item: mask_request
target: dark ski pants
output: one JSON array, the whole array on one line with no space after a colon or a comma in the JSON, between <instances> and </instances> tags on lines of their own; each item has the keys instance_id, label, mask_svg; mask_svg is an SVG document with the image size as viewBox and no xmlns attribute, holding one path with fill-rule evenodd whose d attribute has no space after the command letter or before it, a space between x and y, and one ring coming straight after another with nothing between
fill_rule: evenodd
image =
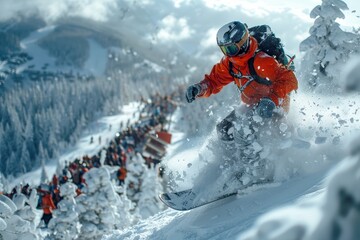
<instances>
[{"instance_id":1,"label":"dark ski pants","mask_svg":"<svg viewBox=\"0 0 360 240\"><path fill-rule=\"evenodd\" d=\"M42 221L43 219L46 226L47 227L50 220L51 220L52 216L51 212L50 214L46 214L44 213L42 217Z\"/></svg>"}]
</instances>

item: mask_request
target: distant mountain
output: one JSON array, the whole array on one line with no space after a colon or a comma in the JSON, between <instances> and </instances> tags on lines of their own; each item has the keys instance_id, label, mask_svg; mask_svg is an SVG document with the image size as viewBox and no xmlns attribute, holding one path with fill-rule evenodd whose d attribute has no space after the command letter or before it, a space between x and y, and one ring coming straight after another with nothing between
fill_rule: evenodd
<instances>
[{"instance_id":1,"label":"distant mountain","mask_svg":"<svg viewBox=\"0 0 360 240\"><path fill-rule=\"evenodd\" d=\"M123 24L112 26L106 23L77 18L62 19L50 25L36 18L24 18L0 23L0 32L3 36L2 49L0 57L0 123L0 172L6 175L19 175L50 161L80 137L81 129L100 115L119 113L122 105L157 93L168 94L193 76L196 64L187 56L170 46L156 46L145 40L142 32L127 34L127 26Z\"/></svg>"},{"instance_id":2,"label":"distant mountain","mask_svg":"<svg viewBox=\"0 0 360 240\"><path fill-rule=\"evenodd\" d=\"M0 23L0 69L0 85L10 79L20 81L29 78L33 80L40 79L39 72L60 72L75 74L107 77L116 67L116 71L129 72L133 71L134 66L156 71L165 71L175 77L187 73L191 66L192 59L179 51L168 46L155 46L145 39L141 32L137 35L128 33L126 25L120 24L114 27L105 22L98 22L81 18L73 18L63 19L48 25L37 17L16 19ZM42 78L53 79L47 75Z\"/></svg>"},{"instance_id":3,"label":"distant mountain","mask_svg":"<svg viewBox=\"0 0 360 240\"><path fill-rule=\"evenodd\" d=\"M30 35L31 32L35 31L40 28L44 27L46 24L44 21L36 17L15 19L3 22L0 22L0 57L5 57L5 56L21 50L20 41Z\"/></svg>"}]
</instances>

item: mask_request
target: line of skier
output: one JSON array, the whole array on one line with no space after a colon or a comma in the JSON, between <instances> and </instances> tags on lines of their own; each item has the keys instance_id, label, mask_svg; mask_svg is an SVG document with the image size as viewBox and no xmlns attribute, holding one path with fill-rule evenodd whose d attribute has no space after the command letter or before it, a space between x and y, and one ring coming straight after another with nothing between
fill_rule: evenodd
<instances>
[{"instance_id":1,"label":"line of skier","mask_svg":"<svg viewBox=\"0 0 360 240\"><path fill-rule=\"evenodd\" d=\"M39 198L38 204L38 208L43 210L43 219L46 227L52 217L52 212L63 198L60 195L60 185L64 184L69 181L77 185L77 194L81 195L81 189L87 184L83 177L86 172L93 167L97 168L103 165L118 166L119 168L114 178L118 181L119 185L124 185L127 174L127 164L136 154L141 153L146 140L146 135L155 129L165 130L167 122L166 117L174 111L176 107L171 100L174 96L167 96L163 97L156 95L148 101L142 100L142 109L140 109L139 119L136 123L132 124L127 123L123 130L117 132L114 139L110 141L109 145L105 147L95 155L91 156L86 155L81 158L77 158L69 163L66 162L64 167L59 175L54 174L51 180L43 183L36 187ZM18 191L29 197L32 189L28 183L27 185L14 187L10 193L2 193L11 199ZM149 157L151 156L143 156L144 162L149 168L159 163L160 159ZM130 182L127 187L131 188L142 187L137 184ZM132 189L137 192L142 189ZM162 176L162 172L159 172L159 176Z\"/></svg>"}]
</instances>

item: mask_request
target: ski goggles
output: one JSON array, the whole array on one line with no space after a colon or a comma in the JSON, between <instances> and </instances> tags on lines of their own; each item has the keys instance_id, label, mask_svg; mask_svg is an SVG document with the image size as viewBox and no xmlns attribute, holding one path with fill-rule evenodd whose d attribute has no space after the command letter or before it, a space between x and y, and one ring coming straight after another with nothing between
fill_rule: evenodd
<instances>
[{"instance_id":1,"label":"ski goggles","mask_svg":"<svg viewBox=\"0 0 360 240\"><path fill-rule=\"evenodd\" d=\"M235 43L231 43L223 45L219 45L220 48L224 55L231 57L238 55L240 55L240 56L246 53L249 45L249 37L247 32L245 35L239 42Z\"/></svg>"}]
</instances>

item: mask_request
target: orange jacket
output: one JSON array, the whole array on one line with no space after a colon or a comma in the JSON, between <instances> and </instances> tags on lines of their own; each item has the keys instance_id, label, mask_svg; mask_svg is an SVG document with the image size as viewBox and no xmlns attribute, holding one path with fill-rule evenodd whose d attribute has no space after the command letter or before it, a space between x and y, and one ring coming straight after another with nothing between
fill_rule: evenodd
<instances>
[{"instance_id":1,"label":"orange jacket","mask_svg":"<svg viewBox=\"0 0 360 240\"><path fill-rule=\"evenodd\" d=\"M126 168L122 167L120 169L119 167L118 179L121 180L125 180L127 173L127 172Z\"/></svg>"},{"instance_id":2,"label":"orange jacket","mask_svg":"<svg viewBox=\"0 0 360 240\"><path fill-rule=\"evenodd\" d=\"M269 80L273 83L269 86L253 81L241 92L241 99L245 104L252 105L257 104L261 98L268 97L272 99L276 105L288 110L289 100L288 96L290 92L298 88L298 83L293 71L289 70L279 63L272 57L262 52L256 53L258 45L256 39L250 36L250 47L248 53L240 57L229 57L225 56L220 62L214 65L210 74L206 74L204 80L200 82L204 90L199 97L208 97L221 91L224 86L232 82L233 82L240 88L249 81L250 71L249 73L248 60L255 55L254 60L254 68L258 76ZM233 62L233 72L236 74L241 74L242 78L233 78L229 72L229 61Z\"/></svg>"},{"instance_id":3,"label":"orange jacket","mask_svg":"<svg viewBox=\"0 0 360 240\"><path fill-rule=\"evenodd\" d=\"M47 193L46 192L44 196L42 196L42 206L44 214L51 214L53 209L56 209L56 207L52 199L51 194Z\"/></svg>"}]
</instances>

